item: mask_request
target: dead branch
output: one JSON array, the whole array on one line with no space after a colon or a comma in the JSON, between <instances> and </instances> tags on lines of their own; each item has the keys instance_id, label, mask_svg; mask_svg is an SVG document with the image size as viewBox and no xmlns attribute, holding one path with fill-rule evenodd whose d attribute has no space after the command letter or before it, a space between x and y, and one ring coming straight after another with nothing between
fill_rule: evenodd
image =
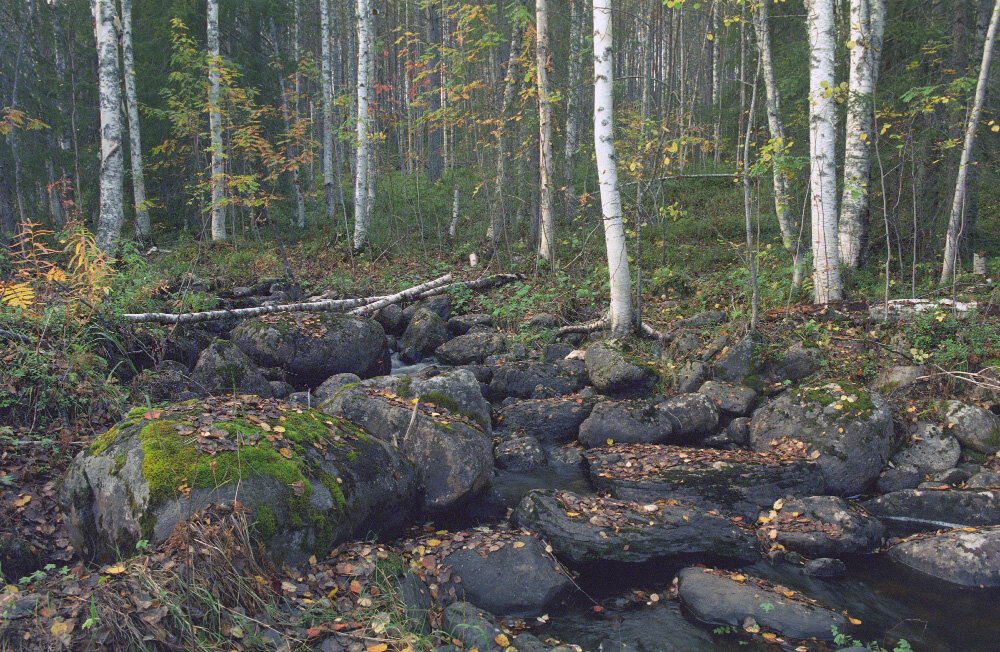
<instances>
[{"instance_id":1,"label":"dead branch","mask_svg":"<svg viewBox=\"0 0 1000 652\"><path fill-rule=\"evenodd\" d=\"M124 319L134 322L152 322L164 324L196 323L231 318L243 319L271 313L302 311L310 312L343 310L365 305L379 300L383 297L368 297L359 299L330 300L274 305L246 308L217 310L193 313L174 314L168 313L129 313L121 315Z\"/></svg>"},{"instance_id":2,"label":"dead branch","mask_svg":"<svg viewBox=\"0 0 1000 652\"><path fill-rule=\"evenodd\" d=\"M378 310L388 305L410 298L419 296L426 292L446 285L453 279L450 273L439 278L404 290L395 294L384 296L375 301L350 310L348 314L359 315L367 314Z\"/></svg>"}]
</instances>

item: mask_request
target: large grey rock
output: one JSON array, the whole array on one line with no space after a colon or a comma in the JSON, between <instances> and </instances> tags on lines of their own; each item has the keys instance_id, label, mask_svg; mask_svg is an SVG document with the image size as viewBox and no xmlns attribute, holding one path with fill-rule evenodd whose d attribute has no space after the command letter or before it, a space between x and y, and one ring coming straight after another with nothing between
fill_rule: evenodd
<instances>
[{"instance_id":1,"label":"large grey rock","mask_svg":"<svg viewBox=\"0 0 1000 652\"><path fill-rule=\"evenodd\" d=\"M1000 419L984 408L953 400L944 402L943 409L945 416L945 430L955 437L964 446L976 451L988 454L992 454L1000 450Z\"/></svg>"},{"instance_id":2,"label":"large grey rock","mask_svg":"<svg viewBox=\"0 0 1000 652\"><path fill-rule=\"evenodd\" d=\"M747 336L741 340L719 358L715 363L712 370L713 376L717 379L736 384L746 384L755 385L759 384L758 377L764 369L766 349L766 343L754 336Z\"/></svg>"},{"instance_id":3,"label":"large grey rock","mask_svg":"<svg viewBox=\"0 0 1000 652\"><path fill-rule=\"evenodd\" d=\"M800 342L793 345L778 355L776 359L768 361L764 374L765 378L772 383L783 383L787 382L796 383L812 375L822 368L824 361L822 352L817 346L808 346Z\"/></svg>"},{"instance_id":4,"label":"large grey rock","mask_svg":"<svg viewBox=\"0 0 1000 652\"><path fill-rule=\"evenodd\" d=\"M467 602L455 602L444 609L441 619L441 625L443 630L454 638L459 640L466 650L476 649L482 652L503 650L494 640L505 632L492 614Z\"/></svg>"},{"instance_id":5,"label":"large grey rock","mask_svg":"<svg viewBox=\"0 0 1000 652\"><path fill-rule=\"evenodd\" d=\"M816 496L802 498L790 498L775 504L774 509L762 512L760 520L763 524L758 532L763 541L782 545L787 549L811 558L824 557L837 557L875 552L886 533L886 526L857 506L849 505L843 498L832 496Z\"/></svg>"},{"instance_id":6,"label":"large grey rock","mask_svg":"<svg viewBox=\"0 0 1000 652\"><path fill-rule=\"evenodd\" d=\"M506 347L506 340L500 333L476 332L457 336L437 347L434 354L442 363L450 365L482 364L488 356L502 353Z\"/></svg>"},{"instance_id":7,"label":"large grey rock","mask_svg":"<svg viewBox=\"0 0 1000 652\"><path fill-rule=\"evenodd\" d=\"M957 439L950 434L946 434L940 426L921 421L916 427L913 437L913 444L892 457L892 462L898 466L911 465L917 468L922 474L932 474L954 468L961 456L961 447Z\"/></svg>"},{"instance_id":8,"label":"large grey rock","mask_svg":"<svg viewBox=\"0 0 1000 652\"><path fill-rule=\"evenodd\" d=\"M704 311L695 315L690 318L683 320L683 326L689 328L701 328L726 323L729 319L728 315L722 311L711 310Z\"/></svg>"},{"instance_id":9,"label":"large grey rock","mask_svg":"<svg viewBox=\"0 0 1000 652\"><path fill-rule=\"evenodd\" d=\"M361 378L355 374L348 373L335 374L323 381L312 393L312 399L315 405L318 405L330 398L343 386L360 382Z\"/></svg>"},{"instance_id":10,"label":"large grey rock","mask_svg":"<svg viewBox=\"0 0 1000 652\"><path fill-rule=\"evenodd\" d=\"M172 360L164 360L151 369L145 369L132 380L132 386L142 394L147 395L152 403L158 403L171 400L176 400L182 393L191 391L191 380L187 368L183 363Z\"/></svg>"},{"instance_id":11,"label":"large grey rock","mask_svg":"<svg viewBox=\"0 0 1000 652\"><path fill-rule=\"evenodd\" d=\"M873 384L874 389L882 393L886 393L912 385L920 378L927 374L927 368L921 365L898 365L887 368L882 372Z\"/></svg>"},{"instance_id":12,"label":"large grey rock","mask_svg":"<svg viewBox=\"0 0 1000 652\"><path fill-rule=\"evenodd\" d=\"M895 449L891 411L887 402L879 395L846 383L831 383L820 387L805 387L786 392L769 404L756 410L751 422L750 443L757 451L766 451L786 441L797 441L806 444L812 452L818 451L818 461L826 479L828 494L852 495L862 492L876 479Z\"/></svg>"},{"instance_id":13,"label":"large grey rock","mask_svg":"<svg viewBox=\"0 0 1000 652\"><path fill-rule=\"evenodd\" d=\"M518 361L502 364L494 370L493 378L490 384L490 397L498 401L511 396L519 398L533 398L537 387L541 387L550 390L554 396L563 396L580 390L587 382L587 375L585 363L579 360L564 360L553 363Z\"/></svg>"},{"instance_id":14,"label":"large grey rock","mask_svg":"<svg viewBox=\"0 0 1000 652\"><path fill-rule=\"evenodd\" d=\"M241 322L232 333L232 341L257 364L264 367L279 367L285 370L292 384L316 386L333 374L349 372L364 378L389 373L391 365L385 331L375 320L330 313L304 312L291 312L266 315Z\"/></svg>"},{"instance_id":15,"label":"large grey rock","mask_svg":"<svg viewBox=\"0 0 1000 652\"><path fill-rule=\"evenodd\" d=\"M757 394L752 388L735 385L721 381L707 381L697 391L713 402L720 412L730 417L739 417L749 415L757 402Z\"/></svg>"},{"instance_id":16,"label":"large grey rock","mask_svg":"<svg viewBox=\"0 0 1000 652\"><path fill-rule=\"evenodd\" d=\"M567 492L551 490L533 490L524 497L513 515L519 525L534 531L552 546L557 555L579 564L606 561L635 563L653 560L676 560L706 556L738 563L751 563L760 559L760 552L752 532L727 518L684 505L644 504L608 499L595 499Z\"/></svg>"},{"instance_id":17,"label":"large grey rock","mask_svg":"<svg viewBox=\"0 0 1000 652\"><path fill-rule=\"evenodd\" d=\"M444 567L450 566L453 578L461 578L455 586L459 597L497 616L506 617L536 616L544 612L561 596L573 589L573 583L536 537L523 535L505 544L498 550L485 550L459 549L446 556L441 562Z\"/></svg>"},{"instance_id":18,"label":"large grey rock","mask_svg":"<svg viewBox=\"0 0 1000 652\"><path fill-rule=\"evenodd\" d=\"M674 433L674 424L668 411L659 409L651 400L641 400L605 401L597 403L586 420L579 427L579 441L587 447L604 446L610 440L614 443L662 443L671 441Z\"/></svg>"},{"instance_id":19,"label":"large grey rock","mask_svg":"<svg viewBox=\"0 0 1000 652\"><path fill-rule=\"evenodd\" d=\"M414 362L431 353L448 340L450 336L448 332L444 321L439 314L427 308L419 308L413 315L399 341L398 345L405 362Z\"/></svg>"},{"instance_id":20,"label":"large grey rock","mask_svg":"<svg viewBox=\"0 0 1000 652\"><path fill-rule=\"evenodd\" d=\"M587 371L591 382L598 392L611 395L630 394L634 395L650 391L657 381L657 373L649 367L640 366L628 360L615 344L606 342L597 342L587 347L585 359Z\"/></svg>"},{"instance_id":21,"label":"large grey rock","mask_svg":"<svg viewBox=\"0 0 1000 652\"><path fill-rule=\"evenodd\" d=\"M528 436L515 436L503 440L495 447L494 457L497 467L515 472L521 472L544 466L546 462L546 455L536 438Z\"/></svg>"},{"instance_id":22,"label":"large grey rock","mask_svg":"<svg viewBox=\"0 0 1000 652\"><path fill-rule=\"evenodd\" d=\"M591 413L595 403L592 399L578 399L571 398L562 398L531 400L523 400L501 408L498 412L499 425L505 430L516 433L522 433L547 442L566 442L576 440L581 425Z\"/></svg>"},{"instance_id":23,"label":"large grey rock","mask_svg":"<svg viewBox=\"0 0 1000 652\"><path fill-rule=\"evenodd\" d=\"M413 515L418 504L417 470L399 451L347 421L308 410L298 411L285 402L245 395L230 398L189 401L154 410L150 420L142 407L95 441L72 461L60 493L61 508L73 545L82 554L108 560L129 554L141 538L155 545L168 538L176 523L212 502L238 500L253 511L258 537L274 560L298 563L313 554L321 558L340 541L372 531L386 533L403 525Z\"/></svg>"},{"instance_id":24,"label":"large grey rock","mask_svg":"<svg viewBox=\"0 0 1000 652\"><path fill-rule=\"evenodd\" d=\"M680 441L688 440L713 432L719 424L719 411L714 402L706 396L700 393L678 395L656 405L656 410L667 415L673 427L674 441Z\"/></svg>"},{"instance_id":25,"label":"large grey rock","mask_svg":"<svg viewBox=\"0 0 1000 652\"><path fill-rule=\"evenodd\" d=\"M895 466L882 472L876 482L876 491L881 494L889 493L906 489L910 489L918 487L926 476L916 467L912 465L906 464L905 465Z\"/></svg>"},{"instance_id":26,"label":"large grey rock","mask_svg":"<svg viewBox=\"0 0 1000 652\"><path fill-rule=\"evenodd\" d=\"M489 430L475 422L483 416L475 411L466 409L457 401L445 392L449 386L448 377L458 381L451 386L468 387L468 396L482 400L475 377L465 369L421 381L407 377L382 377L343 387L319 409L326 414L343 417L366 428L378 437L399 444L408 459L417 466L424 493L424 504L429 511L439 513L458 507L476 496L488 485L493 472L493 453ZM411 429L412 406L407 399L412 396L422 397ZM429 386L438 388L438 392L424 390Z\"/></svg>"},{"instance_id":27,"label":"large grey rock","mask_svg":"<svg viewBox=\"0 0 1000 652\"><path fill-rule=\"evenodd\" d=\"M688 361L682 366L677 375L676 384L676 388L679 393L689 393L694 392L710 377L710 371L707 365L701 361Z\"/></svg>"},{"instance_id":28,"label":"large grey rock","mask_svg":"<svg viewBox=\"0 0 1000 652\"><path fill-rule=\"evenodd\" d=\"M454 336L464 335L469 332L472 328L476 327L493 326L494 322L492 315L484 313L470 313L451 317L446 324L449 332Z\"/></svg>"},{"instance_id":29,"label":"large grey rock","mask_svg":"<svg viewBox=\"0 0 1000 652\"><path fill-rule=\"evenodd\" d=\"M215 340L201 354L191 375L191 390L200 395L213 395L233 393L253 394L264 397L272 397L273 391L267 380L250 358L230 342L223 340Z\"/></svg>"},{"instance_id":30,"label":"large grey rock","mask_svg":"<svg viewBox=\"0 0 1000 652\"><path fill-rule=\"evenodd\" d=\"M981 472L971 476L966 482L966 486L971 489L1000 489L1000 473L996 472Z\"/></svg>"},{"instance_id":31,"label":"large grey rock","mask_svg":"<svg viewBox=\"0 0 1000 652\"><path fill-rule=\"evenodd\" d=\"M590 480L596 489L620 499L644 503L673 499L725 514L740 515L752 522L760 511L786 495L807 496L822 494L825 485L821 469L814 461L789 458L783 455L759 454L735 451L640 444L626 444L592 449L586 452Z\"/></svg>"},{"instance_id":32,"label":"large grey rock","mask_svg":"<svg viewBox=\"0 0 1000 652\"><path fill-rule=\"evenodd\" d=\"M792 639L814 638L825 641L833 641L833 627L842 631L847 624L847 618L838 612L820 605L792 600L777 591L753 582L753 578L740 582L703 568L689 567L678 572L678 592L681 602L697 620L709 625L720 625L741 628L746 618L751 618L762 627Z\"/></svg>"},{"instance_id":33,"label":"large grey rock","mask_svg":"<svg viewBox=\"0 0 1000 652\"><path fill-rule=\"evenodd\" d=\"M971 531L948 531L929 537L904 541L889 550L889 558L906 567L946 582L962 586L991 588L1000 587L1000 527L990 527Z\"/></svg>"},{"instance_id":34,"label":"large grey rock","mask_svg":"<svg viewBox=\"0 0 1000 652\"><path fill-rule=\"evenodd\" d=\"M481 387L474 373L467 368L457 368L438 373L434 371L419 372L406 376L378 381L382 385L388 386L405 398L414 398L419 397L421 401L431 403L474 420L488 435L492 433L491 418L491 407L482 394Z\"/></svg>"},{"instance_id":35,"label":"large grey rock","mask_svg":"<svg viewBox=\"0 0 1000 652\"><path fill-rule=\"evenodd\" d=\"M932 530L947 527L1000 525L1000 491L940 490L905 489L880 496L862 503L863 507L872 515L884 521L891 528L898 525L910 530Z\"/></svg>"}]
</instances>

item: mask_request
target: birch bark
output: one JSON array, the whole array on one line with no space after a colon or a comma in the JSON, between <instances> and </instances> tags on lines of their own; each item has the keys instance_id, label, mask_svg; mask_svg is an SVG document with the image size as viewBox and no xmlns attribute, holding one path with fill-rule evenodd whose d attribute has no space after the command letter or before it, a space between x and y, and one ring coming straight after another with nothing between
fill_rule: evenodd
<instances>
[{"instance_id":1,"label":"birch bark","mask_svg":"<svg viewBox=\"0 0 1000 652\"><path fill-rule=\"evenodd\" d=\"M580 84L581 72L581 24L583 16L580 5L583 0L570 0L570 34L566 107L565 143L564 150L563 174L565 181L564 195L567 218L572 219L576 212L577 199L575 185L576 156L579 145Z\"/></svg>"},{"instance_id":2,"label":"birch bark","mask_svg":"<svg viewBox=\"0 0 1000 652\"><path fill-rule=\"evenodd\" d=\"M122 128L120 112L122 102L121 77L118 54L117 14L114 0L95 0L91 6L94 13L98 56L98 73L101 137L100 208L95 239L97 247L106 254L111 254L117 246L124 220L123 201L123 177Z\"/></svg>"},{"instance_id":3,"label":"birch bark","mask_svg":"<svg viewBox=\"0 0 1000 652\"><path fill-rule=\"evenodd\" d=\"M353 244L355 250L363 249L367 241L368 226L369 174L371 167L371 140L369 127L371 118L369 108L371 84L369 77L371 69L372 41L374 30L374 19L372 0L357 0L357 31L358 51L357 74L357 158L354 194L355 206L355 218Z\"/></svg>"},{"instance_id":4,"label":"birch bark","mask_svg":"<svg viewBox=\"0 0 1000 652\"><path fill-rule=\"evenodd\" d=\"M956 271L959 244L965 224L965 204L969 164L975 164L971 160L971 154L974 148L977 130L987 89L994 42L997 36L998 23L1000 23L1000 0L996 0L985 39L981 64L973 104L968 119L963 148L958 170L949 221L940 283L945 284L952 280Z\"/></svg>"},{"instance_id":5,"label":"birch bark","mask_svg":"<svg viewBox=\"0 0 1000 652\"><path fill-rule=\"evenodd\" d=\"M616 337L627 335L633 329L633 315L629 269L618 180L613 128L613 44L611 0L593 0L594 76L594 135L609 272L610 290L610 317L612 334Z\"/></svg>"},{"instance_id":6,"label":"birch bark","mask_svg":"<svg viewBox=\"0 0 1000 652\"><path fill-rule=\"evenodd\" d=\"M323 152L324 202L325 217L328 224L333 222L335 211L334 178L334 154L333 125L334 119L332 57L331 38L332 38L329 0L319 0L320 4L321 62L321 76L323 125L322 140Z\"/></svg>"},{"instance_id":7,"label":"birch bark","mask_svg":"<svg viewBox=\"0 0 1000 652\"><path fill-rule=\"evenodd\" d=\"M149 213L146 201L141 144L141 136L136 91L132 30L132 0L121 0L122 20L122 49L124 73L124 83L129 131L131 171L137 235L142 239L148 239L151 235L151 226Z\"/></svg>"},{"instance_id":8,"label":"birch bark","mask_svg":"<svg viewBox=\"0 0 1000 652\"><path fill-rule=\"evenodd\" d=\"M835 154L835 110L833 94L835 88L834 59L835 47L834 0L807 0L807 25L810 47L810 173L814 303L823 304L840 300L843 292L839 267Z\"/></svg>"},{"instance_id":9,"label":"birch bark","mask_svg":"<svg viewBox=\"0 0 1000 652\"><path fill-rule=\"evenodd\" d=\"M220 99L221 91L221 65L218 18L219 8L218 0L208 0L207 11L207 36L209 60L209 113L211 148L211 236L213 241L225 241L227 236L225 203L225 179L222 132L222 119Z\"/></svg>"},{"instance_id":10,"label":"birch bark","mask_svg":"<svg viewBox=\"0 0 1000 652\"><path fill-rule=\"evenodd\" d=\"M884 0L850 0L850 33L848 45L850 49L850 71L845 132L845 151L841 210L838 224L840 261L845 267L856 269L860 266L867 241L869 207L870 159L874 125L873 95L877 81L886 9Z\"/></svg>"},{"instance_id":11,"label":"birch bark","mask_svg":"<svg viewBox=\"0 0 1000 652\"><path fill-rule=\"evenodd\" d=\"M536 0L536 54L539 121L540 206L540 219L538 256L551 263L554 258L553 174L552 135L552 110L548 78L549 53L548 0Z\"/></svg>"}]
</instances>

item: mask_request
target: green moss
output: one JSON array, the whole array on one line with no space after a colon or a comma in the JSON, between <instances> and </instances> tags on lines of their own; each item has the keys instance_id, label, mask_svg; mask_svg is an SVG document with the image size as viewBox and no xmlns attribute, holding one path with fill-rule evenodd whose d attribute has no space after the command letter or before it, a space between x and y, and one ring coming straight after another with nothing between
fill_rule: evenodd
<instances>
[{"instance_id":1,"label":"green moss","mask_svg":"<svg viewBox=\"0 0 1000 652\"><path fill-rule=\"evenodd\" d=\"M143 417L147 412L147 408L143 407L137 407L130 410L126 415L126 419L139 419Z\"/></svg>"},{"instance_id":2,"label":"green moss","mask_svg":"<svg viewBox=\"0 0 1000 652\"><path fill-rule=\"evenodd\" d=\"M265 542L269 542L277 532L277 525L276 518L272 510L267 505L259 505L254 511L254 521L253 526L255 530Z\"/></svg>"},{"instance_id":3,"label":"green moss","mask_svg":"<svg viewBox=\"0 0 1000 652\"><path fill-rule=\"evenodd\" d=\"M89 452L94 455L102 454L117 438L120 432L120 426L114 426L104 433L96 437L89 447Z\"/></svg>"},{"instance_id":4,"label":"green moss","mask_svg":"<svg viewBox=\"0 0 1000 652\"><path fill-rule=\"evenodd\" d=\"M460 407L456 401L442 392L434 391L419 395L419 400L445 409L458 415Z\"/></svg>"},{"instance_id":5,"label":"green moss","mask_svg":"<svg viewBox=\"0 0 1000 652\"><path fill-rule=\"evenodd\" d=\"M865 389L851 383L838 383L840 391L827 387L799 388L793 395L795 401L816 404L825 407L835 404L843 404L844 414L851 414L855 413L860 416L869 414L876 407L869 392ZM855 402L843 401L841 396L856 396Z\"/></svg>"},{"instance_id":6,"label":"green moss","mask_svg":"<svg viewBox=\"0 0 1000 652\"><path fill-rule=\"evenodd\" d=\"M402 398L411 398L411 391L412 379L408 376L402 376L397 383L395 389L396 395Z\"/></svg>"},{"instance_id":7,"label":"green moss","mask_svg":"<svg viewBox=\"0 0 1000 652\"><path fill-rule=\"evenodd\" d=\"M117 455L115 459L115 463L111 474L117 476L120 472L127 460L127 456L123 453Z\"/></svg>"}]
</instances>

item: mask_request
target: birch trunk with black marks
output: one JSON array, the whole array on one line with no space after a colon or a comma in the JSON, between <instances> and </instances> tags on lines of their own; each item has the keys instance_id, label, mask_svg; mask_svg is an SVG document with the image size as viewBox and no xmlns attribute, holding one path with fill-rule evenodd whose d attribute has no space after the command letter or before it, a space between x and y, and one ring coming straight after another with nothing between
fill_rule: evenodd
<instances>
[{"instance_id":1,"label":"birch trunk with black marks","mask_svg":"<svg viewBox=\"0 0 1000 652\"><path fill-rule=\"evenodd\" d=\"M219 9L218 0L208 0L207 13L207 37L209 60L209 113L211 148L211 236L213 241L226 241L227 235L225 200L225 178L221 104L221 62L218 17Z\"/></svg>"},{"instance_id":2,"label":"birch trunk with black marks","mask_svg":"<svg viewBox=\"0 0 1000 652\"><path fill-rule=\"evenodd\" d=\"M886 11L885 0L850 0L850 34L848 44L850 51L850 72L845 129L845 147L841 209L838 225L840 262L847 268L856 269L860 267L867 242L870 201L869 187L871 146L874 126L874 108L873 97L876 86Z\"/></svg>"},{"instance_id":3,"label":"birch trunk with black marks","mask_svg":"<svg viewBox=\"0 0 1000 652\"><path fill-rule=\"evenodd\" d=\"M810 48L810 169L814 302L820 304L841 300L843 292L839 266L835 153L835 105L833 96L835 88L835 53L834 0L807 0L807 26Z\"/></svg>"},{"instance_id":4,"label":"birch trunk with black marks","mask_svg":"<svg viewBox=\"0 0 1000 652\"><path fill-rule=\"evenodd\" d=\"M988 84L990 66L1000 18L1000 0L996 0L985 39L981 64L972 108L969 113L963 148L958 170L950 214L940 283L945 284L951 281L956 273L958 249L965 225L965 207L968 172L968 167L972 164L971 155L975 145L976 135Z\"/></svg>"},{"instance_id":5,"label":"birch trunk with black marks","mask_svg":"<svg viewBox=\"0 0 1000 652\"><path fill-rule=\"evenodd\" d=\"M548 77L549 53L548 0L536 0L536 53L539 125L540 204L538 257L551 263L554 258L554 233L555 229L553 209L554 202L553 181L554 174L552 149L552 110Z\"/></svg>"},{"instance_id":6,"label":"birch trunk with black marks","mask_svg":"<svg viewBox=\"0 0 1000 652\"><path fill-rule=\"evenodd\" d=\"M609 273L610 289L610 317L612 334L617 337L626 335L632 331L634 318L632 304L629 263L627 253L618 180L614 138L613 93L613 45L611 0L593 0L594 82L594 136Z\"/></svg>"},{"instance_id":7,"label":"birch trunk with black marks","mask_svg":"<svg viewBox=\"0 0 1000 652\"><path fill-rule=\"evenodd\" d=\"M94 13L98 61L98 73L101 138L100 205L95 241L98 248L106 254L111 254L118 245L124 220L123 199L123 176L122 127L120 113L122 102L121 86L122 82L118 54L117 14L114 0L95 0L92 7Z\"/></svg>"},{"instance_id":8,"label":"birch trunk with black marks","mask_svg":"<svg viewBox=\"0 0 1000 652\"><path fill-rule=\"evenodd\" d=\"M371 59L373 55L374 17L372 0L357 0L357 29L358 51L357 74L357 158L354 194L355 206L355 218L353 244L355 250L361 250L367 243L369 190L372 150L370 127L371 119L369 105L371 97Z\"/></svg>"},{"instance_id":9,"label":"birch trunk with black marks","mask_svg":"<svg viewBox=\"0 0 1000 652\"><path fill-rule=\"evenodd\" d=\"M136 92L135 69L132 36L132 0L121 0L122 20L122 46L124 81L129 132L130 157L135 214L136 232L140 239L148 239L151 235L151 223L146 199L141 144L141 136Z\"/></svg>"},{"instance_id":10,"label":"birch trunk with black marks","mask_svg":"<svg viewBox=\"0 0 1000 652\"><path fill-rule=\"evenodd\" d=\"M787 146L783 122L781 118L781 98L775 77L769 25L767 3L759 3L754 14L754 24L765 89L766 112L771 140L776 147L783 147ZM798 239L796 220L791 212L789 181L782 167L782 156L775 156L772 162L772 175L774 191L774 206L784 247L789 253L793 262L793 288L801 287L803 275L803 264L801 248Z\"/></svg>"},{"instance_id":11,"label":"birch trunk with black marks","mask_svg":"<svg viewBox=\"0 0 1000 652\"><path fill-rule=\"evenodd\" d=\"M329 0L320 0L321 75L323 128L322 136L323 158L324 200L324 213L327 223L333 223L335 212L334 176L334 144L333 133L334 107L333 103L334 87L332 68L332 53L331 40L333 36L331 29L331 16Z\"/></svg>"}]
</instances>

